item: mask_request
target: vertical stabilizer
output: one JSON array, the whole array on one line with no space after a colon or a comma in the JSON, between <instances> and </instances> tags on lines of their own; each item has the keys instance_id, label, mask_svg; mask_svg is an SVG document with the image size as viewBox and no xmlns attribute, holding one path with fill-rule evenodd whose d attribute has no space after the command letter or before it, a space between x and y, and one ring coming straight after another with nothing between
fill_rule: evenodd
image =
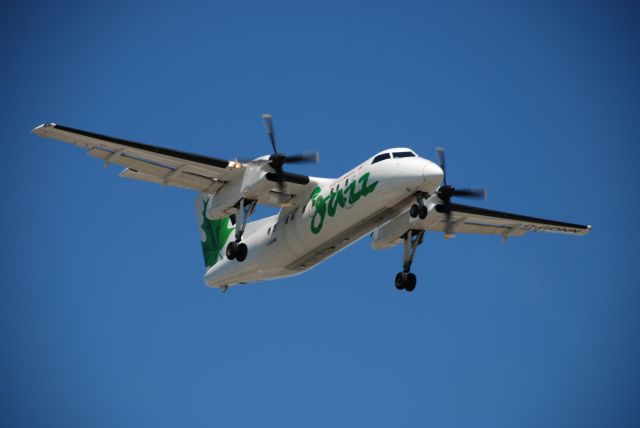
<instances>
[{"instance_id":1,"label":"vertical stabilizer","mask_svg":"<svg viewBox=\"0 0 640 428\"><path fill-rule=\"evenodd\" d=\"M211 220L206 217L207 204L209 203L210 194L200 193L196 200L196 218L199 229L202 248L205 264L207 269L213 266L224 257L226 245L229 240L234 237L235 226L232 223L230 217L226 217L219 219Z\"/></svg>"}]
</instances>

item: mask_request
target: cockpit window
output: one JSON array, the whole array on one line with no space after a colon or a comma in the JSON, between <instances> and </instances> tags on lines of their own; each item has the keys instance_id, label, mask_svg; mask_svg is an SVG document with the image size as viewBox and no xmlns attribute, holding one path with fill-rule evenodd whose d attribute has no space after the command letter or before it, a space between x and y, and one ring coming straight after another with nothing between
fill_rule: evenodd
<instances>
[{"instance_id":1,"label":"cockpit window","mask_svg":"<svg viewBox=\"0 0 640 428\"><path fill-rule=\"evenodd\" d=\"M374 157L372 164L391 158L391 155L388 153L383 153Z\"/></svg>"},{"instance_id":2,"label":"cockpit window","mask_svg":"<svg viewBox=\"0 0 640 428\"><path fill-rule=\"evenodd\" d=\"M412 152L406 151L404 152L394 152L393 154L394 158L414 157L417 156Z\"/></svg>"}]
</instances>

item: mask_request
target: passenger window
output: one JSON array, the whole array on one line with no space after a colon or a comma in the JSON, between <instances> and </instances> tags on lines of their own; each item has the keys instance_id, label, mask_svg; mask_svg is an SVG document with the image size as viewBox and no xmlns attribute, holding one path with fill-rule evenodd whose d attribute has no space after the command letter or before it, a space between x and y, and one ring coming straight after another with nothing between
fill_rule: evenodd
<instances>
[{"instance_id":1,"label":"passenger window","mask_svg":"<svg viewBox=\"0 0 640 428\"><path fill-rule=\"evenodd\" d=\"M288 224L289 218L288 214L285 218L285 224Z\"/></svg>"},{"instance_id":2,"label":"passenger window","mask_svg":"<svg viewBox=\"0 0 640 428\"><path fill-rule=\"evenodd\" d=\"M416 156L414 153L406 151L407 152L397 152L393 153L394 158L414 157Z\"/></svg>"},{"instance_id":3,"label":"passenger window","mask_svg":"<svg viewBox=\"0 0 640 428\"><path fill-rule=\"evenodd\" d=\"M271 227L268 228L268 233L266 234L270 235L271 233Z\"/></svg>"},{"instance_id":4,"label":"passenger window","mask_svg":"<svg viewBox=\"0 0 640 428\"><path fill-rule=\"evenodd\" d=\"M349 179L346 179L345 183L345 187L347 187L349 182Z\"/></svg>"},{"instance_id":5,"label":"passenger window","mask_svg":"<svg viewBox=\"0 0 640 428\"><path fill-rule=\"evenodd\" d=\"M388 153L384 153L378 155L373 159L372 164L388 159L390 159L391 155Z\"/></svg>"}]
</instances>

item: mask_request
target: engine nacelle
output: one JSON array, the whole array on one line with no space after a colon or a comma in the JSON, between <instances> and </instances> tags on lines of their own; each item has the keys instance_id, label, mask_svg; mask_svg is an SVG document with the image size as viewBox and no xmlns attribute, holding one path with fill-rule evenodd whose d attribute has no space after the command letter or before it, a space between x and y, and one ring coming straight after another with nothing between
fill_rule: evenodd
<instances>
[{"instance_id":1,"label":"engine nacelle","mask_svg":"<svg viewBox=\"0 0 640 428\"><path fill-rule=\"evenodd\" d=\"M274 187L274 183L266 180L267 171L264 170L265 166L255 165L248 164L245 168L242 176L238 177L232 181L227 183L214 194L210 196L207 204L206 217L212 220L226 217L237 212L239 199L262 200L268 197L269 193Z\"/></svg>"},{"instance_id":2,"label":"engine nacelle","mask_svg":"<svg viewBox=\"0 0 640 428\"><path fill-rule=\"evenodd\" d=\"M435 204L427 203L428 211L428 216L424 219L420 219L419 217L413 218L410 215L408 210L401 215L379 227L372 234L372 239L371 246L375 249L386 249L394 246L402 242L402 237L410 230L427 230L429 225L436 220L434 210Z\"/></svg>"},{"instance_id":3,"label":"engine nacelle","mask_svg":"<svg viewBox=\"0 0 640 428\"><path fill-rule=\"evenodd\" d=\"M241 182L238 180L234 180L234 181L227 183L214 194L209 196L206 206L206 217L211 220L219 219L228 216L237 212L236 206L240 198L240 186Z\"/></svg>"}]
</instances>

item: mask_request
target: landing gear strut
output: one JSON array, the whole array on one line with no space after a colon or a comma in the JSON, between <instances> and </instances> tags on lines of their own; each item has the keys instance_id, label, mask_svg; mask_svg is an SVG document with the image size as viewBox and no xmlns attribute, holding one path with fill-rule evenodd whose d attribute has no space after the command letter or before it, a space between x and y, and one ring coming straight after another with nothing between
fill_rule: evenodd
<instances>
[{"instance_id":1,"label":"landing gear strut","mask_svg":"<svg viewBox=\"0 0 640 428\"><path fill-rule=\"evenodd\" d=\"M235 259L240 262L244 261L247 257L248 251L247 245L241 242L241 241L248 219L255 209L256 205L256 201L252 200L246 201L242 198L239 202L239 211L242 217L242 218L236 228L235 236L235 240L229 243L226 249L226 257L231 260Z\"/></svg>"},{"instance_id":2,"label":"landing gear strut","mask_svg":"<svg viewBox=\"0 0 640 428\"><path fill-rule=\"evenodd\" d=\"M417 246L423 242L424 235L425 231L410 231L403 237L403 271L397 274L395 280L395 287L399 290L405 290L409 292L413 291L415 289L417 281L416 275L410 271L411 265L416 252Z\"/></svg>"}]
</instances>

